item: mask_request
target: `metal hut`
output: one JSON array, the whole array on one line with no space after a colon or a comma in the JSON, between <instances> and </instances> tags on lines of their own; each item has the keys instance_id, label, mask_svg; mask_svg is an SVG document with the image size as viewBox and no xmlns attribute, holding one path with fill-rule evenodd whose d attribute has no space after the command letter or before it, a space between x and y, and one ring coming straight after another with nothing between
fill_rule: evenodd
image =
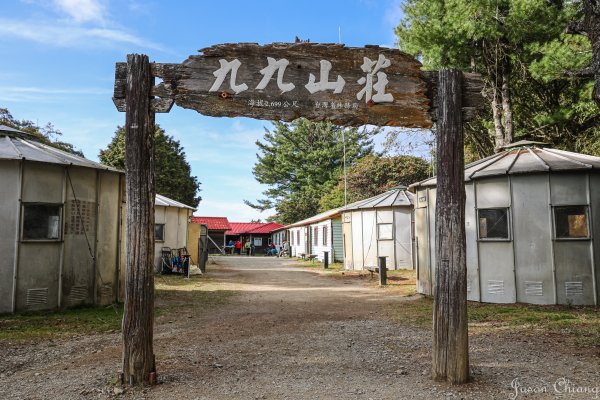
<instances>
[{"instance_id":1,"label":"metal hut","mask_svg":"<svg viewBox=\"0 0 600 400\"><path fill-rule=\"evenodd\" d=\"M24 310L47 310L87 304L110 304L117 300L120 252L119 241L121 226L120 220L124 174L118 170L57 149L39 142L33 136L6 126L0 126L0 229L0 313Z\"/></svg>"},{"instance_id":2,"label":"metal hut","mask_svg":"<svg viewBox=\"0 0 600 400\"><path fill-rule=\"evenodd\" d=\"M465 211L467 275L468 300L493 303L572 304L589 305L598 304L600 269L600 158L582 154L540 147L541 143L522 141L506 147L504 151L466 166L465 171L466 206ZM431 294L435 273L435 221L436 179L432 178L410 186L416 194L415 221L417 264L417 288L420 293Z\"/></svg>"},{"instance_id":3,"label":"metal hut","mask_svg":"<svg viewBox=\"0 0 600 400\"><path fill-rule=\"evenodd\" d=\"M377 267L378 257L386 257L386 265L388 269L413 269L412 221L413 201L414 195L403 186L399 186L382 194L351 204L342 209L344 248L344 258L345 268L351 270L360 270L366 267Z\"/></svg>"}]
</instances>

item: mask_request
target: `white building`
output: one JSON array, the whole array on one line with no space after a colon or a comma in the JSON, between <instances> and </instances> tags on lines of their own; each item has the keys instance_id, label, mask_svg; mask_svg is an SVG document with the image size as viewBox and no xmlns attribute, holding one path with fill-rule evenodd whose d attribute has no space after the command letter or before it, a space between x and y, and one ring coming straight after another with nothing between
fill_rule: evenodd
<instances>
[{"instance_id":1,"label":"white building","mask_svg":"<svg viewBox=\"0 0 600 400\"><path fill-rule=\"evenodd\" d=\"M344 260L345 268L349 270L360 270L366 267L378 267L378 257L386 257L386 268L391 269L413 269L412 221L413 201L414 195L406 190L406 187L399 187L376 196L350 204L342 209L344 248Z\"/></svg>"},{"instance_id":2,"label":"white building","mask_svg":"<svg viewBox=\"0 0 600 400\"><path fill-rule=\"evenodd\" d=\"M513 144L504 151L466 166L465 171L466 205L465 209L467 280L468 300L495 303L574 304L598 304L600 281L600 158L581 154L546 148L536 147L536 143L523 141ZM435 275L435 221L436 179L432 178L411 186L417 197L415 213L416 222L418 289L420 293L431 294Z\"/></svg>"},{"instance_id":3,"label":"white building","mask_svg":"<svg viewBox=\"0 0 600 400\"><path fill-rule=\"evenodd\" d=\"M342 229L340 208L327 211L301 221L283 227L288 230L291 256L299 257L302 255L315 255L319 261L323 261L324 257L324 252L328 252L328 256L329 262L342 262L344 257L343 252Z\"/></svg>"},{"instance_id":4,"label":"white building","mask_svg":"<svg viewBox=\"0 0 600 400\"><path fill-rule=\"evenodd\" d=\"M0 313L27 310L48 310L88 304L109 304L117 301L121 251L119 240L122 230L121 217L123 198L124 174L118 170L54 148L39 142L33 136L5 126L0 127L0 255Z\"/></svg>"},{"instance_id":5,"label":"white building","mask_svg":"<svg viewBox=\"0 0 600 400\"><path fill-rule=\"evenodd\" d=\"M188 224L191 220L192 214L196 210L192 207L176 201L156 193L155 202L155 266L158 271L161 264L161 250L164 246L173 249L179 249L187 246L188 236Z\"/></svg>"}]
</instances>

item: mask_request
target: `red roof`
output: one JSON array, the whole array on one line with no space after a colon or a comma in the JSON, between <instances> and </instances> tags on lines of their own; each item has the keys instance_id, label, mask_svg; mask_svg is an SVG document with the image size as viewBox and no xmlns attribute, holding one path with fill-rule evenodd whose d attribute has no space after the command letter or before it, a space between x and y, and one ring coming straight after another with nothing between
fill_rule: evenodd
<instances>
[{"instance_id":1,"label":"red roof","mask_svg":"<svg viewBox=\"0 0 600 400\"><path fill-rule=\"evenodd\" d=\"M268 234L284 226L277 223L272 222L268 223L243 223L231 222L230 224L231 228L225 233L228 235L254 234Z\"/></svg>"},{"instance_id":2,"label":"red roof","mask_svg":"<svg viewBox=\"0 0 600 400\"><path fill-rule=\"evenodd\" d=\"M213 217L197 216L192 217L192 222L199 224L204 224L208 225L208 230L227 230L232 229L231 225L226 217Z\"/></svg>"}]
</instances>

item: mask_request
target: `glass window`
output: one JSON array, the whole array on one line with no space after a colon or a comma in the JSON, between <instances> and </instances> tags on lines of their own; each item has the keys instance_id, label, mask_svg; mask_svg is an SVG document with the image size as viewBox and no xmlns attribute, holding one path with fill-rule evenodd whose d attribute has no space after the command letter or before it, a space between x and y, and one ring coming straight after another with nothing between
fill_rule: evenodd
<instances>
[{"instance_id":1,"label":"glass window","mask_svg":"<svg viewBox=\"0 0 600 400\"><path fill-rule=\"evenodd\" d=\"M390 223L387 223L383 224L378 224L377 226L378 232L377 230L379 240L389 240L393 239L393 231L392 226L394 226Z\"/></svg>"},{"instance_id":2,"label":"glass window","mask_svg":"<svg viewBox=\"0 0 600 400\"><path fill-rule=\"evenodd\" d=\"M23 209L23 217L22 240L60 240L61 234L61 216L62 206L54 204L24 204Z\"/></svg>"},{"instance_id":3,"label":"glass window","mask_svg":"<svg viewBox=\"0 0 600 400\"><path fill-rule=\"evenodd\" d=\"M296 245L299 245L300 243L300 232L298 229L296 232Z\"/></svg>"},{"instance_id":4,"label":"glass window","mask_svg":"<svg viewBox=\"0 0 600 400\"><path fill-rule=\"evenodd\" d=\"M508 208L498 208L496 209L482 209L478 210L479 232L479 239L509 239L508 214Z\"/></svg>"},{"instance_id":5,"label":"glass window","mask_svg":"<svg viewBox=\"0 0 600 400\"><path fill-rule=\"evenodd\" d=\"M314 246L318 246L318 227L314 227L313 230L313 244Z\"/></svg>"},{"instance_id":6,"label":"glass window","mask_svg":"<svg viewBox=\"0 0 600 400\"><path fill-rule=\"evenodd\" d=\"M588 238L589 234L587 212L587 206L560 206L554 207L555 227L555 238Z\"/></svg>"},{"instance_id":7,"label":"glass window","mask_svg":"<svg viewBox=\"0 0 600 400\"><path fill-rule=\"evenodd\" d=\"M328 232L328 228L327 226L323 226L323 235L322 242L323 246L327 246L328 245L327 241Z\"/></svg>"},{"instance_id":8,"label":"glass window","mask_svg":"<svg viewBox=\"0 0 600 400\"><path fill-rule=\"evenodd\" d=\"M164 238L165 224L155 224L155 240L158 241L164 241Z\"/></svg>"}]
</instances>

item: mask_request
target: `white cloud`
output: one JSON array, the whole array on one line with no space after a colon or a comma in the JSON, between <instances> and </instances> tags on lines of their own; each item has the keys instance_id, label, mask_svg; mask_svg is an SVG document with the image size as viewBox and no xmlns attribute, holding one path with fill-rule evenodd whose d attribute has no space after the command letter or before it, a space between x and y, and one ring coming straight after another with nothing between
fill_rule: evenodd
<instances>
[{"instance_id":1,"label":"white cloud","mask_svg":"<svg viewBox=\"0 0 600 400\"><path fill-rule=\"evenodd\" d=\"M226 216L230 222L248 222L252 220L260 219L263 221L272 214L268 210L262 213L240 202L234 201L212 201L203 199L200 203L197 210L194 214L198 216Z\"/></svg>"},{"instance_id":2,"label":"white cloud","mask_svg":"<svg viewBox=\"0 0 600 400\"><path fill-rule=\"evenodd\" d=\"M14 37L33 41L42 44L63 47L90 47L107 46L117 44L135 45L139 47L164 51L164 49L159 45L121 30L105 28L88 28L76 25L71 25L61 24L60 26L54 23L35 21L22 21L0 18L0 38Z\"/></svg>"},{"instance_id":3,"label":"white cloud","mask_svg":"<svg viewBox=\"0 0 600 400\"><path fill-rule=\"evenodd\" d=\"M105 21L106 9L102 3L96 0L54 0L55 6L61 11L69 16L74 22L79 23L91 22L104 23Z\"/></svg>"}]
</instances>

